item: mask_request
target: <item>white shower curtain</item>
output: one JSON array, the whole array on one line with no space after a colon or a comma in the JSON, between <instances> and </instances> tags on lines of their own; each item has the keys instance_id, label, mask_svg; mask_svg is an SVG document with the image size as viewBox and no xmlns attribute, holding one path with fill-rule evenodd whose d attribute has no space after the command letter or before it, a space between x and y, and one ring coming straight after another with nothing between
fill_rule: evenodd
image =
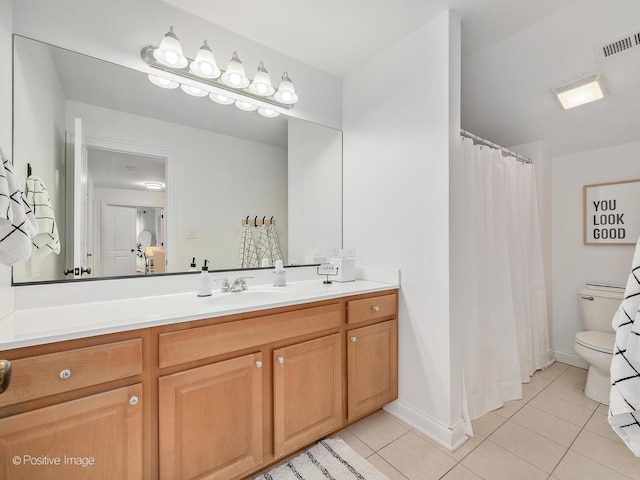
<instances>
[{"instance_id":1,"label":"white shower curtain","mask_svg":"<svg viewBox=\"0 0 640 480\"><path fill-rule=\"evenodd\" d=\"M461 358L466 406L469 418L474 419L503 405L505 401L522 398L522 385L535 370L548 366L552 361L548 332L534 167L503 156L501 150L473 145L472 139L462 138L461 152L452 168L452 224L457 241L453 259L462 289L457 308L461 318Z\"/></svg>"}]
</instances>

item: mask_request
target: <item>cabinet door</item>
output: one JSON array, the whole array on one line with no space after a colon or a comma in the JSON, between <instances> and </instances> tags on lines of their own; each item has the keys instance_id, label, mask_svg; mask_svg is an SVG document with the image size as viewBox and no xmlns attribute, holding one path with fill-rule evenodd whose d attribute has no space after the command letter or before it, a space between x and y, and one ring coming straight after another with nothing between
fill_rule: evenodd
<instances>
[{"instance_id":1,"label":"cabinet door","mask_svg":"<svg viewBox=\"0 0 640 480\"><path fill-rule=\"evenodd\" d=\"M159 381L159 420L160 478L173 480L184 479L207 479L230 478L248 470L262 461L262 430L263 422L262 399L262 357L260 352L162 377Z\"/></svg>"},{"instance_id":2,"label":"cabinet door","mask_svg":"<svg viewBox=\"0 0 640 480\"><path fill-rule=\"evenodd\" d=\"M342 424L342 392L341 343L339 333L329 336L279 349L273 351L274 379L274 453L276 458L291 452L319 438Z\"/></svg>"},{"instance_id":3,"label":"cabinet door","mask_svg":"<svg viewBox=\"0 0 640 480\"><path fill-rule=\"evenodd\" d=\"M397 398L397 320L391 320L386 322L348 331L347 335L348 381L348 419L351 420L379 408Z\"/></svg>"},{"instance_id":4,"label":"cabinet door","mask_svg":"<svg viewBox=\"0 0 640 480\"><path fill-rule=\"evenodd\" d=\"M0 478L5 480L36 479L120 479L137 480L142 478L142 420L141 383L22 414L0 419Z\"/></svg>"}]
</instances>

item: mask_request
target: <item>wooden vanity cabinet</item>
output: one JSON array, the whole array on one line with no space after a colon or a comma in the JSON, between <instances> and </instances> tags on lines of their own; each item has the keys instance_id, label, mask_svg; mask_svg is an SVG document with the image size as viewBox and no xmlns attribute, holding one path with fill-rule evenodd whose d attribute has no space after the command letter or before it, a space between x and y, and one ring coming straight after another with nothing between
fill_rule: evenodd
<instances>
[{"instance_id":1,"label":"wooden vanity cabinet","mask_svg":"<svg viewBox=\"0 0 640 480\"><path fill-rule=\"evenodd\" d=\"M274 457L279 458L304 446L341 426L343 420L342 364L341 334L334 334L273 351L273 376L274 380L273 391L274 401L273 405Z\"/></svg>"},{"instance_id":2,"label":"wooden vanity cabinet","mask_svg":"<svg viewBox=\"0 0 640 480\"><path fill-rule=\"evenodd\" d=\"M262 389L264 372L261 353L255 353L165 376L159 378L159 422L160 450L159 455L161 479L223 479L231 478L260 464L263 458L263 422Z\"/></svg>"},{"instance_id":3,"label":"wooden vanity cabinet","mask_svg":"<svg viewBox=\"0 0 640 480\"><path fill-rule=\"evenodd\" d=\"M0 396L0 478L17 480L26 479L57 479L115 478L127 480L137 480L144 477L145 452L143 439L145 434L143 406L143 345L146 339L130 334L117 334L101 338L102 342L89 339L19 349L3 352L2 356L11 360L13 369L13 380L7 391Z\"/></svg>"}]
</instances>

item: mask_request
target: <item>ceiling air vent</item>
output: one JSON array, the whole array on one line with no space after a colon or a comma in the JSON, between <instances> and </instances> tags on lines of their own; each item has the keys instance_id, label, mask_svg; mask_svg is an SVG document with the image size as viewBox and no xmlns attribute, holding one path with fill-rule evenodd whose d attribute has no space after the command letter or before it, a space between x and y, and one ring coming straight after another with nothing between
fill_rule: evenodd
<instances>
[{"instance_id":1,"label":"ceiling air vent","mask_svg":"<svg viewBox=\"0 0 640 480\"><path fill-rule=\"evenodd\" d=\"M604 44L598 45L595 47L597 56L600 61L606 60L612 56L635 50L640 50L640 29L635 31L613 39Z\"/></svg>"}]
</instances>

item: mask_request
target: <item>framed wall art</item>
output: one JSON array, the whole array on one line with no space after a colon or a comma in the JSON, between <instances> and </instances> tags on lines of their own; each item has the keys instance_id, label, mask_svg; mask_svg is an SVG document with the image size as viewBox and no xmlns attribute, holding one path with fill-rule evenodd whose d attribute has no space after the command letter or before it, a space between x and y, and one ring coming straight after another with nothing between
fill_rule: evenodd
<instances>
[{"instance_id":1,"label":"framed wall art","mask_svg":"<svg viewBox=\"0 0 640 480\"><path fill-rule=\"evenodd\" d=\"M584 223L583 240L585 245L625 245L634 246L640 236L640 179L632 180L597 184L583 185L583 199Z\"/></svg>"}]
</instances>

